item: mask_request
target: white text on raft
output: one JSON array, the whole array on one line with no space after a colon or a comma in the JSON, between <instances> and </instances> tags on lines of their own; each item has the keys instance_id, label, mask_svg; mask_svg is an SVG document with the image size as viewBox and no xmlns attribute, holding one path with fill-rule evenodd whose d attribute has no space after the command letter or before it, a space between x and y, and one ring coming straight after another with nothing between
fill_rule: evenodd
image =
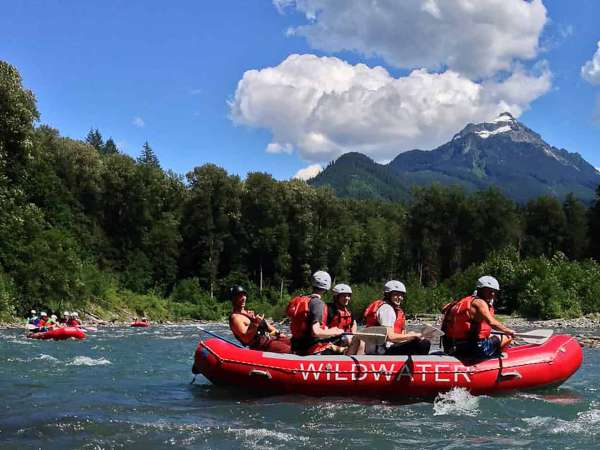
<instances>
[{"instance_id":1,"label":"white text on raft","mask_svg":"<svg viewBox=\"0 0 600 450\"><path fill-rule=\"evenodd\" d=\"M308 380L312 376L315 381L320 379L328 381L363 381L371 378L375 381L383 380L390 381L394 375L397 382L405 377L413 381L444 383L457 383L461 377L467 383L471 382L467 369L461 364L437 364L415 363L412 368L404 363L396 374L396 364L388 365L384 363L379 364L373 363L366 364L360 363L354 363L348 368L340 368L340 364L322 363L308 363L306 367L304 363L300 363L299 370L304 380Z\"/></svg>"}]
</instances>

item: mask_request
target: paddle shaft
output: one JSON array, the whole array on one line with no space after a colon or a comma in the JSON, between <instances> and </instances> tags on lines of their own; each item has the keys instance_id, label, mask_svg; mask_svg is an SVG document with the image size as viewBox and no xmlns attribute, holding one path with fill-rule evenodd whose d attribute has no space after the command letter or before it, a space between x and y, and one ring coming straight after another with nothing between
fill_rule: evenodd
<instances>
[{"instance_id":1,"label":"paddle shaft","mask_svg":"<svg viewBox=\"0 0 600 450\"><path fill-rule=\"evenodd\" d=\"M198 327L200 331L205 333L237 347L240 348L244 348L242 345L238 343L223 337L217 334L199 327Z\"/></svg>"}]
</instances>

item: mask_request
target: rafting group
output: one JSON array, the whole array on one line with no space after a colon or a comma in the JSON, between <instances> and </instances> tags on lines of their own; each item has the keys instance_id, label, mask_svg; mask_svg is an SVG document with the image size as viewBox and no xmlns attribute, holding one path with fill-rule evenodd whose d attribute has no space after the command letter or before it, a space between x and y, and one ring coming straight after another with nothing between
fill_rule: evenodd
<instances>
[{"instance_id":1,"label":"rafting group","mask_svg":"<svg viewBox=\"0 0 600 450\"><path fill-rule=\"evenodd\" d=\"M346 284L337 284L331 290L331 277L326 271L317 271L311 277L312 293L292 298L287 307L291 336L284 335L262 315L246 309L247 291L240 285L233 286L230 291L232 306L229 323L232 332L239 342L251 349L279 353L292 353L303 356L312 355L425 355L429 353L433 333L429 327L420 332L406 330L405 314L401 306L407 292L405 284L394 279L384 283L382 299L373 300L363 312L363 320L366 328L359 334L356 320L349 307L352 296L352 288ZM503 324L494 317L494 302L500 289L498 281L493 276L483 276L478 279L473 293L444 306L442 310L442 342L445 353L458 357L487 358L497 357L512 341L515 331ZM384 330L383 342L374 342L364 337L373 326ZM324 293L332 291L333 302L327 305L323 300Z\"/></svg>"},{"instance_id":2,"label":"rafting group","mask_svg":"<svg viewBox=\"0 0 600 450\"><path fill-rule=\"evenodd\" d=\"M31 309L29 317L27 319L27 328L31 331L40 332L44 332L61 327L80 327L82 323L77 312L71 312L65 311L60 319L54 314L48 316L48 313L42 311L38 317L36 310Z\"/></svg>"}]
</instances>

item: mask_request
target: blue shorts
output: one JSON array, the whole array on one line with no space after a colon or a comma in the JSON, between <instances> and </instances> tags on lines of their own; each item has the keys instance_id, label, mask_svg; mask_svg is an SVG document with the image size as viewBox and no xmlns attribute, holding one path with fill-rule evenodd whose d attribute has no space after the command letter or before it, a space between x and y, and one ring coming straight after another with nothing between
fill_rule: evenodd
<instances>
[{"instance_id":1,"label":"blue shorts","mask_svg":"<svg viewBox=\"0 0 600 450\"><path fill-rule=\"evenodd\" d=\"M492 336L485 339L478 340L474 346L475 353L473 356L485 358L489 358L496 357L500 356L501 352L500 343L501 343L500 339L496 336Z\"/></svg>"}]
</instances>

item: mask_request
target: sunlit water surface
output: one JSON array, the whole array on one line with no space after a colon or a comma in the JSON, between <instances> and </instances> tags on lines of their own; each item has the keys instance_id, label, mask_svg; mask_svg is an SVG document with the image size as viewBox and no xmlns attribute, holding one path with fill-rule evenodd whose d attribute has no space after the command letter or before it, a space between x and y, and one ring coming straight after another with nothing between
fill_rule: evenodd
<instances>
[{"instance_id":1,"label":"sunlit water surface","mask_svg":"<svg viewBox=\"0 0 600 450\"><path fill-rule=\"evenodd\" d=\"M37 341L25 339L24 334L16 330L0 330L0 448L96 449L105 448L149 449L182 448L402 448L420 449L505 448L570 449L600 448L600 399L599 384L600 350L585 349L582 368L559 389L497 397L475 397L460 389L441 396L434 401L408 404L340 398L313 398L298 396L260 397L253 393L242 394L214 387L200 375L193 386L190 368L199 333L195 325L155 326L148 329L108 328L91 333L85 341ZM222 325L208 325L207 329L228 334Z\"/></svg>"}]
</instances>

